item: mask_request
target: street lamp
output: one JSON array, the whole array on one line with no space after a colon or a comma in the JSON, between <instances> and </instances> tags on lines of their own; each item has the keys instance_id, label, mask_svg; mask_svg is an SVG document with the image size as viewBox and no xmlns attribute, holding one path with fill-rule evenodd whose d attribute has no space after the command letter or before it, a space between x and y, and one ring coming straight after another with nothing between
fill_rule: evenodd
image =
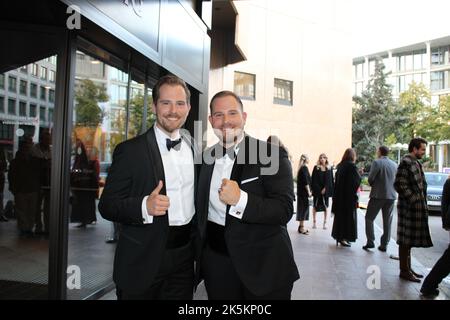
<instances>
[{"instance_id":1,"label":"street lamp","mask_svg":"<svg viewBox=\"0 0 450 320\"><path fill-rule=\"evenodd\" d=\"M406 150L408 149L408 145L406 144L397 143L390 146L392 150L397 150L398 157L397 162L399 165L400 161L400 151L402 150Z\"/></svg>"}]
</instances>

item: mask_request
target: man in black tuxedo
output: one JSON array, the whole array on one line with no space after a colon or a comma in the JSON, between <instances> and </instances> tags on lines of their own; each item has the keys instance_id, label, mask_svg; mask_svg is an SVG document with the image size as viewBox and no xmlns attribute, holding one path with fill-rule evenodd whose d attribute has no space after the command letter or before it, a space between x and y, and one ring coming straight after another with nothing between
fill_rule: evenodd
<instances>
[{"instance_id":1,"label":"man in black tuxedo","mask_svg":"<svg viewBox=\"0 0 450 320\"><path fill-rule=\"evenodd\" d=\"M196 182L196 176L194 164L195 146L192 139L181 128L184 124L190 110L190 92L184 81L174 76L161 77L153 89L153 111L156 115L156 124L142 135L119 144L114 151L113 160L99 204L99 211L104 218L121 224L121 232L116 249L113 278L116 284L118 299L192 299L194 279L193 242L192 238L195 210L194 206Z\"/></svg>"},{"instance_id":2,"label":"man in black tuxedo","mask_svg":"<svg viewBox=\"0 0 450 320\"><path fill-rule=\"evenodd\" d=\"M243 110L243 106L239 97L230 91L221 91L211 99L209 120L215 133L219 139L219 143L204 152L199 178L199 190L197 198L197 207L199 234L200 270L196 271L197 280L203 278L209 299L233 299L238 300L261 299L290 299L293 284L299 277L286 225L293 215L293 203L294 199L292 169L286 151L282 148L253 138L243 133L247 115Z\"/></svg>"}]
</instances>

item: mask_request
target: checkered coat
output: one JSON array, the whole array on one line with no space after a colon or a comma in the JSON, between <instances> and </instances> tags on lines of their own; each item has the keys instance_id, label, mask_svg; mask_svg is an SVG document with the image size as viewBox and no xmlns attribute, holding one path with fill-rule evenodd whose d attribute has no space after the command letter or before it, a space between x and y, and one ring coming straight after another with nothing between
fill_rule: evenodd
<instances>
[{"instance_id":1,"label":"checkered coat","mask_svg":"<svg viewBox=\"0 0 450 320\"><path fill-rule=\"evenodd\" d=\"M429 231L428 218L428 211L426 199L426 193L427 185L421 164L416 158L408 154L401 161L398 168L394 185L395 189L398 193L398 203L397 207L398 211L397 244L413 247L429 247L433 246Z\"/></svg>"}]
</instances>

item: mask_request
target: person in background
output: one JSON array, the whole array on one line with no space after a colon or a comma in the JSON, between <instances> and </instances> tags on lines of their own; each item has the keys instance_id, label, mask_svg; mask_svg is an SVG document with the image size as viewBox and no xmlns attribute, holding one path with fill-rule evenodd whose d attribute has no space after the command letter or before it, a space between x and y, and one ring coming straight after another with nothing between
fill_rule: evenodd
<instances>
[{"instance_id":1,"label":"person in background","mask_svg":"<svg viewBox=\"0 0 450 320\"><path fill-rule=\"evenodd\" d=\"M355 164L356 160L356 152L351 148L347 148L340 163L338 164L337 169L335 183L335 191L333 196L332 211L335 215L332 231L332 236L336 241L336 246L340 244L345 247L349 247L352 245L348 242L354 242L357 238L357 212L358 200L357 191L361 182L361 178Z\"/></svg>"},{"instance_id":2,"label":"person in background","mask_svg":"<svg viewBox=\"0 0 450 320\"><path fill-rule=\"evenodd\" d=\"M317 212L323 211L324 213L323 229L327 229L326 222L327 224L327 216L329 205L329 198L333 196L334 181L333 176L333 171L329 166L328 157L323 152L319 157L317 164L313 169L311 183L313 199L313 228L316 228L316 216Z\"/></svg>"},{"instance_id":3,"label":"person in background","mask_svg":"<svg viewBox=\"0 0 450 320\"><path fill-rule=\"evenodd\" d=\"M309 199L308 199L311 195L310 184L311 186L311 177L307 166L309 159L306 154L302 154L300 158L299 165L299 169L297 175L297 213L296 218L298 222L299 220L298 232L302 234L306 235L310 232L304 227L304 221L309 220Z\"/></svg>"},{"instance_id":4,"label":"person in background","mask_svg":"<svg viewBox=\"0 0 450 320\"><path fill-rule=\"evenodd\" d=\"M404 280L415 282L421 282L422 275L414 271L411 266L411 247L429 247L433 246L430 234L428 222L428 212L426 191L427 185L422 166L419 160L424 156L426 149L427 141L421 138L413 138L410 142L408 148L409 153L402 158L397 170L394 186L398 194L397 213L398 211L397 230L397 243L399 246L399 256L400 272L399 277Z\"/></svg>"},{"instance_id":5,"label":"person in background","mask_svg":"<svg viewBox=\"0 0 450 320\"><path fill-rule=\"evenodd\" d=\"M386 146L380 146L377 151L378 159L374 160L372 163L368 178L368 181L371 187L370 197L365 218L365 222L367 242L363 247L364 251L375 247L374 242L375 238L374 233L374 228L373 223L380 210L382 210L383 224L383 234L378 249L383 252L387 251L387 246L389 242L391 233L392 215L396 194L394 187L394 183L397 167L396 163L391 160L387 157L390 149Z\"/></svg>"},{"instance_id":6,"label":"person in background","mask_svg":"<svg viewBox=\"0 0 450 320\"><path fill-rule=\"evenodd\" d=\"M438 286L444 278L448 276L450 272L450 243L448 247L445 251L439 260L435 264L430 272L425 279L421 288L420 292L425 296L435 296L439 294ZM441 203L441 208L442 226L444 230L448 231L450 237L450 174L444 185Z\"/></svg>"},{"instance_id":7,"label":"person in background","mask_svg":"<svg viewBox=\"0 0 450 320\"><path fill-rule=\"evenodd\" d=\"M4 209L4 195L5 177L5 173L7 169L8 164L7 163L6 158L3 147L0 147L0 222L5 222L9 221L5 214Z\"/></svg>"}]
</instances>

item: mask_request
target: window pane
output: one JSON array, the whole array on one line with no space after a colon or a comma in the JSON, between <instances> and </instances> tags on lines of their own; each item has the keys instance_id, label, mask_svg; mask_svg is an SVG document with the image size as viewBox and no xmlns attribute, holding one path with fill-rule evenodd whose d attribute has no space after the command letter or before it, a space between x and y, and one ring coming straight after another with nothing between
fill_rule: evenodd
<instances>
[{"instance_id":1,"label":"window pane","mask_svg":"<svg viewBox=\"0 0 450 320\"><path fill-rule=\"evenodd\" d=\"M37 113L37 106L34 104L30 104L29 109L29 116L33 118L36 117Z\"/></svg>"},{"instance_id":2,"label":"window pane","mask_svg":"<svg viewBox=\"0 0 450 320\"><path fill-rule=\"evenodd\" d=\"M9 76L8 79L8 90L12 92L17 92L17 79L15 77Z\"/></svg>"},{"instance_id":3,"label":"window pane","mask_svg":"<svg viewBox=\"0 0 450 320\"><path fill-rule=\"evenodd\" d=\"M255 75L241 72L235 72L234 75L234 92L241 98L246 99L250 99L254 100L255 98Z\"/></svg>"},{"instance_id":4,"label":"window pane","mask_svg":"<svg viewBox=\"0 0 450 320\"><path fill-rule=\"evenodd\" d=\"M40 108L40 121L45 122L46 122L46 108L42 106Z\"/></svg>"},{"instance_id":5,"label":"window pane","mask_svg":"<svg viewBox=\"0 0 450 320\"><path fill-rule=\"evenodd\" d=\"M0 96L0 113L4 113L5 109L4 102L5 104L5 98L2 96Z\"/></svg>"},{"instance_id":6,"label":"window pane","mask_svg":"<svg viewBox=\"0 0 450 320\"><path fill-rule=\"evenodd\" d=\"M44 101L46 100L46 88L41 86L40 89L40 99Z\"/></svg>"},{"instance_id":7,"label":"window pane","mask_svg":"<svg viewBox=\"0 0 450 320\"><path fill-rule=\"evenodd\" d=\"M27 81L21 80L20 81L20 94L25 95L27 95Z\"/></svg>"},{"instance_id":8,"label":"window pane","mask_svg":"<svg viewBox=\"0 0 450 320\"><path fill-rule=\"evenodd\" d=\"M281 104L293 106L292 96L293 97L292 91L293 89L293 82L288 80L276 79L275 77L274 82L274 97L273 102L277 104Z\"/></svg>"},{"instance_id":9,"label":"window pane","mask_svg":"<svg viewBox=\"0 0 450 320\"><path fill-rule=\"evenodd\" d=\"M26 112L26 102L20 101L19 104L19 116L25 117L27 115Z\"/></svg>"},{"instance_id":10,"label":"window pane","mask_svg":"<svg viewBox=\"0 0 450 320\"><path fill-rule=\"evenodd\" d=\"M32 83L30 85L30 96L34 98L37 98L37 85Z\"/></svg>"},{"instance_id":11,"label":"window pane","mask_svg":"<svg viewBox=\"0 0 450 320\"><path fill-rule=\"evenodd\" d=\"M8 114L12 115L16 115L16 100L12 99L8 99Z\"/></svg>"}]
</instances>

